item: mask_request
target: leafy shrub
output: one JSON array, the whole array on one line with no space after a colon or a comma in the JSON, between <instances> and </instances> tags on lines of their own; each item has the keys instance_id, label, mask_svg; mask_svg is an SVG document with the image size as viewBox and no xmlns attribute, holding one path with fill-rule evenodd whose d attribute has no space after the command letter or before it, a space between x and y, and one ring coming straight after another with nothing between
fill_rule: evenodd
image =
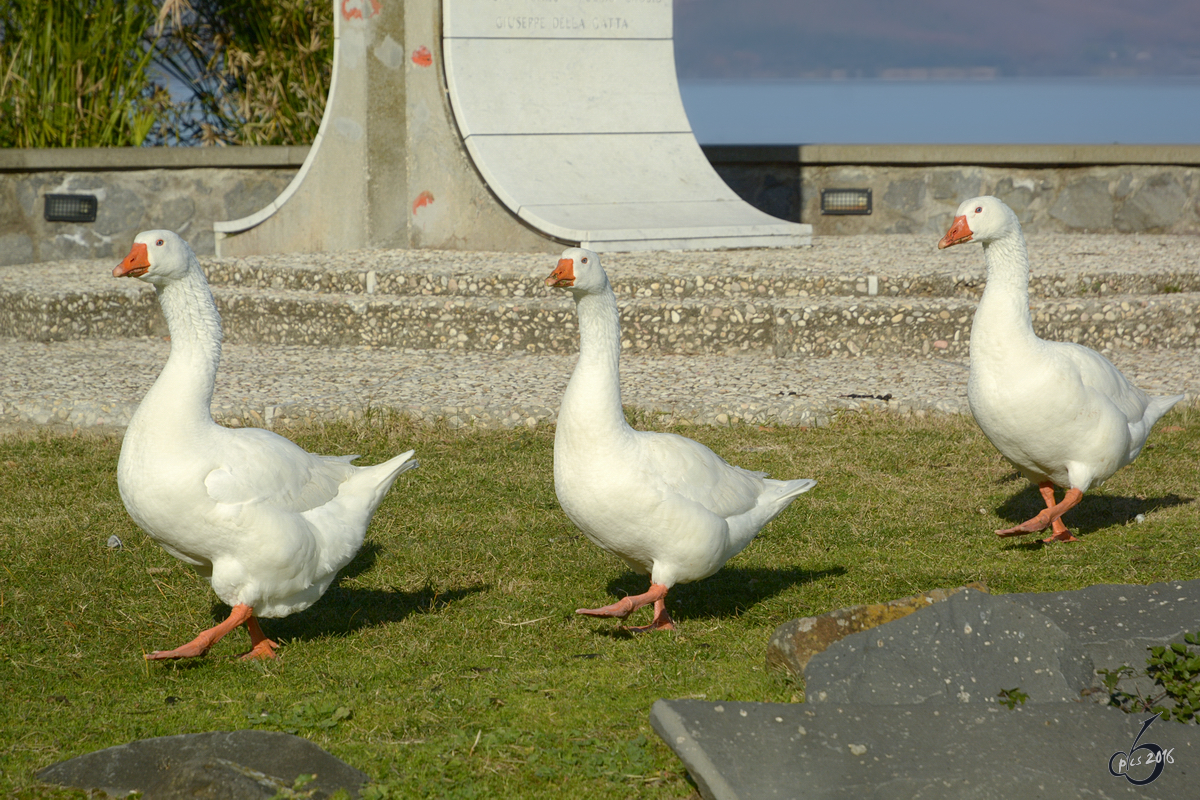
<instances>
[{"instance_id":1,"label":"leafy shrub","mask_svg":"<svg viewBox=\"0 0 1200 800\"><path fill-rule=\"evenodd\" d=\"M1153 679L1155 686L1162 690L1145 698L1137 688L1132 694L1117 687L1120 681L1128 677L1133 677L1137 674L1131 667L1123 666L1113 670L1098 670L1110 695L1110 704L1129 712L1151 711L1162 716L1164 720L1174 719L1180 722L1200 722L1200 657L1186 645L1200 645L1200 632L1185 634L1183 643L1174 642L1167 646L1154 646L1147 648L1150 653L1144 675Z\"/></svg>"}]
</instances>

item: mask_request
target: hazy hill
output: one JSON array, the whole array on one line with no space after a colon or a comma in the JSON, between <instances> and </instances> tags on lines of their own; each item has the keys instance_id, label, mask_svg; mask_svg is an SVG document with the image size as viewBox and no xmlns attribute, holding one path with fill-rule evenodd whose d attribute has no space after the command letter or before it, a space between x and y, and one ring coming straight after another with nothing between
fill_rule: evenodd
<instances>
[{"instance_id":1,"label":"hazy hill","mask_svg":"<svg viewBox=\"0 0 1200 800\"><path fill-rule=\"evenodd\" d=\"M835 0L674 0L676 52L681 78L828 77L844 74L853 77L914 77L942 75L1055 76L1094 75L1200 75L1200 0Z\"/></svg>"}]
</instances>

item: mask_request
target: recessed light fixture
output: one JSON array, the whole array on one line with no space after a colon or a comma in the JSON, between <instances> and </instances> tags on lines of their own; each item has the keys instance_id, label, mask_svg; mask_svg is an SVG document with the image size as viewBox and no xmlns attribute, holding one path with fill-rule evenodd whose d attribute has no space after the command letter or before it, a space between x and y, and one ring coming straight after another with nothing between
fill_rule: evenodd
<instances>
[{"instance_id":1,"label":"recessed light fixture","mask_svg":"<svg viewBox=\"0 0 1200 800\"><path fill-rule=\"evenodd\" d=\"M821 214L826 215L871 215L872 203L872 189L822 189L821 194Z\"/></svg>"},{"instance_id":2,"label":"recessed light fixture","mask_svg":"<svg viewBox=\"0 0 1200 800\"><path fill-rule=\"evenodd\" d=\"M94 222L97 216L98 200L93 195L45 194L44 218L48 221L77 222Z\"/></svg>"}]
</instances>

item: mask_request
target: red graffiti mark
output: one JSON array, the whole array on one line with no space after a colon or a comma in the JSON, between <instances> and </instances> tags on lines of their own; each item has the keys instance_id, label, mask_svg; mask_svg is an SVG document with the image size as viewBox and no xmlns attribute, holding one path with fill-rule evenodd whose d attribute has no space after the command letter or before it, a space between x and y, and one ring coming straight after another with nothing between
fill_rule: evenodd
<instances>
[{"instance_id":1,"label":"red graffiti mark","mask_svg":"<svg viewBox=\"0 0 1200 800\"><path fill-rule=\"evenodd\" d=\"M412 205L412 213L415 215L418 209L424 206L430 205L434 201L434 197L430 191L426 190L420 193Z\"/></svg>"},{"instance_id":2,"label":"red graffiti mark","mask_svg":"<svg viewBox=\"0 0 1200 800\"><path fill-rule=\"evenodd\" d=\"M342 0L340 8L343 16L346 20L355 19L364 19L372 17L379 13L382 7L379 0ZM369 10L364 11L369 3Z\"/></svg>"},{"instance_id":3,"label":"red graffiti mark","mask_svg":"<svg viewBox=\"0 0 1200 800\"><path fill-rule=\"evenodd\" d=\"M432 63L432 55L426 46L422 46L414 52L411 57L414 64L423 67L429 67Z\"/></svg>"}]
</instances>

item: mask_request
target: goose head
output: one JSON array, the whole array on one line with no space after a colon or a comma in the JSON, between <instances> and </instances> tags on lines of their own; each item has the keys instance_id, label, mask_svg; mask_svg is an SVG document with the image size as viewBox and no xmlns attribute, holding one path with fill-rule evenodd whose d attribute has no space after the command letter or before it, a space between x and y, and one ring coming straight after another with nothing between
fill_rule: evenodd
<instances>
[{"instance_id":1,"label":"goose head","mask_svg":"<svg viewBox=\"0 0 1200 800\"><path fill-rule=\"evenodd\" d=\"M979 242L985 245L1009 235L1020 227L1015 213L999 199L991 196L981 196L964 201L958 208L951 227L938 243L938 249L944 249L951 246L968 242Z\"/></svg>"},{"instance_id":2,"label":"goose head","mask_svg":"<svg viewBox=\"0 0 1200 800\"><path fill-rule=\"evenodd\" d=\"M136 236L130 252L113 271L114 277L135 277L157 286L182 278L198 265L193 252L188 244L174 232L167 230L152 230L140 233Z\"/></svg>"},{"instance_id":3,"label":"goose head","mask_svg":"<svg viewBox=\"0 0 1200 800\"><path fill-rule=\"evenodd\" d=\"M556 268L545 280L545 284L550 287L570 289L576 296L602 291L608 284L607 276L601 267L599 257L595 252L581 248L569 248L563 252Z\"/></svg>"}]
</instances>

